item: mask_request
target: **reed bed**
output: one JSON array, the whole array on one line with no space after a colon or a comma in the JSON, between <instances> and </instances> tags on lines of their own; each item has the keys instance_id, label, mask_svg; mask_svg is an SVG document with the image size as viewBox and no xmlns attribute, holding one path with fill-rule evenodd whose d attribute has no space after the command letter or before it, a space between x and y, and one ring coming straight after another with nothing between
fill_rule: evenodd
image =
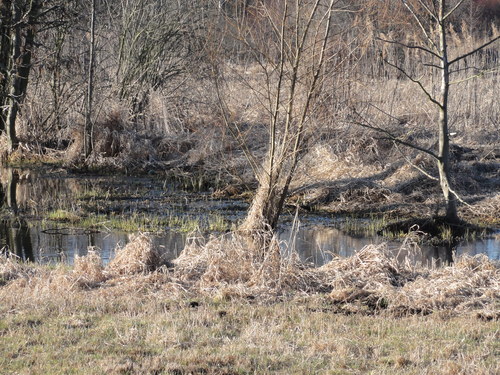
<instances>
[{"instance_id":1,"label":"reed bed","mask_svg":"<svg viewBox=\"0 0 500 375\"><path fill-rule=\"evenodd\" d=\"M63 266L53 267L26 265L11 256L0 256L0 279L4 285L3 292L25 289L23 293L44 291L44 295L55 293L91 290L98 294L123 296L129 294L138 295L146 290L160 293L163 288L168 295L199 296L220 299L246 299L266 301L303 296L323 295L342 312L387 313L396 315L407 314L428 314L444 310L458 314L475 312L490 319L498 319L500 308L500 264L483 255L463 256L455 260L454 264L438 267L434 265L423 267L408 260L398 261L386 244L368 245L349 258L337 257L323 267L315 268L301 263L296 255L284 258L281 254L286 244L280 243L273 237L265 238L269 251L265 252L255 246L255 239L240 233L232 233L207 239L192 239L174 263L173 267L167 268L146 233L139 235L123 248L117 249L115 259L104 268L98 253L91 248L86 256L76 258L72 269ZM409 253L418 251L418 244L405 242L401 247Z\"/></svg>"}]
</instances>

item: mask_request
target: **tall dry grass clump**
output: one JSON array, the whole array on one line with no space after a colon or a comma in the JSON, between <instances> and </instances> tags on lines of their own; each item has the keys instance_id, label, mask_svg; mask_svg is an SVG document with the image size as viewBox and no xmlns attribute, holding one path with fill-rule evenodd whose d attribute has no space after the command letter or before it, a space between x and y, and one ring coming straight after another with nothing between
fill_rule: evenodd
<instances>
[{"instance_id":1,"label":"tall dry grass clump","mask_svg":"<svg viewBox=\"0 0 500 375\"><path fill-rule=\"evenodd\" d=\"M421 272L416 279L406 283L397 294L393 294L392 304L394 308L406 307L414 310L425 311L450 310L461 312L476 310L485 311L497 320L500 316L500 269L499 264L492 261L484 254L473 256L464 255L457 260L455 264L451 266L433 269L429 273Z\"/></svg>"},{"instance_id":2,"label":"tall dry grass clump","mask_svg":"<svg viewBox=\"0 0 500 375\"><path fill-rule=\"evenodd\" d=\"M349 258L336 257L330 263L318 268L302 264L296 255L273 236L257 239L239 232L206 239L192 239L175 262L174 269L163 272L162 261L149 236L142 234L132 239L130 243L116 251L116 256L107 267L103 267L99 254L91 248L86 256L76 258L72 271L62 266L53 269L42 266L29 266L3 254L0 258L0 285L2 293L29 296L30 304L45 298L63 299L87 292L102 296L126 297L138 300L160 294L185 298L189 296L207 296L218 299L249 298L265 301L302 296L321 295L341 313L387 313L392 315L425 314L444 311L459 315L474 313L488 320L500 318L500 263L481 255L459 257L453 265L424 267L410 260L400 261L388 244L368 245ZM417 244L405 243L400 250L409 253L419 251ZM267 248L256 246L265 242Z\"/></svg>"},{"instance_id":3,"label":"tall dry grass clump","mask_svg":"<svg viewBox=\"0 0 500 375\"><path fill-rule=\"evenodd\" d=\"M321 267L317 272L324 273L327 277L332 287L336 290L341 290L345 288L356 288L368 290L374 290L388 286L398 286L405 282L405 276L409 271L400 263L397 260L389 250L385 243L380 245L368 245L363 248L352 256L348 258L335 258L329 263Z\"/></svg>"},{"instance_id":4,"label":"tall dry grass clump","mask_svg":"<svg viewBox=\"0 0 500 375\"><path fill-rule=\"evenodd\" d=\"M82 286L92 287L98 285L106 280L107 278L104 272L101 255L93 248L89 248L88 253L84 256L75 256L73 272L73 276L77 278L77 282Z\"/></svg>"},{"instance_id":5,"label":"tall dry grass clump","mask_svg":"<svg viewBox=\"0 0 500 375\"><path fill-rule=\"evenodd\" d=\"M311 285L318 284L314 270L306 267L300 263L296 255L285 259L281 254L283 244L278 241L276 237L267 233L253 234L262 237L256 240L243 233L231 233L217 237L212 237L206 241L198 239L194 239L189 242L179 257L175 261L175 274L178 279L203 292L222 295L228 297L232 295L239 296L259 296L264 297L292 290L311 290ZM265 250L257 245L265 243Z\"/></svg>"},{"instance_id":6,"label":"tall dry grass clump","mask_svg":"<svg viewBox=\"0 0 500 375\"><path fill-rule=\"evenodd\" d=\"M454 311L458 313L469 311L486 311L488 315L495 311L499 311L500 303L500 264L487 258L484 254L473 256L463 255L454 264L442 267L429 267L416 266L409 262L398 261L384 243L380 245L368 245L350 258L338 258L318 270L333 288L330 297L335 303L362 303L378 309L385 309L396 314L419 313L429 313L442 310ZM499 314L493 313L496 319Z\"/></svg>"},{"instance_id":7,"label":"tall dry grass clump","mask_svg":"<svg viewBox=\"0 0 500 375\"><path fill-rule=\"evenodd\" d=\"M146 273L152 271L161 266L162 262L161 255L154 246L150 237L146 234L141 234L134 236L128 244L122 248L118 248L113 259L106 268L106 272L111 274L126 275Z\"/></svg>"},{"instance_id":8,"label":"tall dry grass clump","mask_svg":"<svg viewBox=\"0 0 500 375\"><path fill-rule=\"evenodd\" d=\"M17 278L26 273L26 268L24 264L20 260L17 256L3 249L0 249L0 285L9 281Z\"/></svg>"}]
</instances>

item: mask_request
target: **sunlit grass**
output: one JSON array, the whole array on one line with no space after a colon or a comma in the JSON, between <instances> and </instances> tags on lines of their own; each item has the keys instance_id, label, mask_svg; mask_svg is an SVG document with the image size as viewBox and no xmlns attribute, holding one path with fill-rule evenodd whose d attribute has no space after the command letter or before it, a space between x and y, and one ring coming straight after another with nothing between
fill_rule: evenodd
<instances>
[{"instance_id":1,"label":"sunlit grass","mask_svg":"<svg viewBox=\"0 0 500 375\"><path fill-rule=\"evenodd\" d=\"M75 199L78 200L82 200L101 199L108 200L111 196L110 190L105 192L103 190L95 189L81 189L84 190L75 195Z\"/></svg>"},{"instance_id":2,"label":"sunlit grass","mask_svg":"<svg viewBox=\"0 0 500 375\"><path fill-rule=\"evenodd\" d=\"M322 300L291 301L262 305L250 304L244 301L223 302L203 299L197 301L141 299L105 299L91 300L89 296L67 297L70 306L64 307L56 301L47 300L38 312L25 306L16 314L10 314L0 309L0 331L2 338L0 349L0 368L7 373L28 371L32 374L149 374L197 373L214 374L267 374L272 373L295 374L318 373L339 374L360 373L409 374L421 373L448 374L458 373L493 374L499 369L497 360L499 323L467 318L449 318L445 316L395 318L379 316L348 316L332 314ZM51 315L49 311L59 311Z\"/></svg>"},{"instance_id":3,"label":"sunlit grass","mask_svg":"<svg viewBox=\"0 0 500 375\"><path fill-rule=\"evenodd\" d=\"M214 214L206 216L186 215L182 215L171 212L164 215L158 215L146 213L136 213L125 215L102 215L97 214L84 217L79 216L63 210L58 210L47 215L47 219L58 222L69 222L77 226L85 228L97 228L110 229L128 232L161 232L167 230L172 230L180 232L192 232L198 230L206 230L218 232L222 232L230 228L230 223L219 214Z\"/></svg>"},{"instance_id":4,"label":"sunlit grass","mask_svg":"<svg viewBox=\"0 0 500 375\"><path fill-rule=\"evenodd\" d=\"M0 367L2 373L59 374L311 374L380 374L497 374L499 369L498 358L500 328L497 291L498 264L482 256L465 256L453 265L437 269L418 268L392 258L384 245L364 247L354 258L338 258L322 268L311 268L280 258L256 256L260 251L235 234L189 244L170 269L163 262L149 236L142 234L118 250L114 260L104 266L97 253L89 252L87 256L75 258L74 268L23 263L9 256L0 257L0 274L3 280L0 290Z\"/></svg>"},{"instance_id":5,"label":"sunlit grass","mask_svg":"<svg viewBox=\"0 0 500 375\"><path fill-rule=\"evenodd\" d=\"M80 221L81 217L77 214L75 212L71 212L63 209L59 209L48 212L46 216L46 219L58 222L63 222L76 223Z\"/></svg>"},{"instance_id":6,"label":"sunlit grass","mask_svg":"<svg viewBox=\"0 0 500 375\"><path fill-rule=\"evenodd\" d=\"M397 219L388 216L386 215L372 214L367 218L361 218L355 215L350 215L346 216L344 221L342 221L340 225L340 229L347 233L359 235L372 236L385 227L389 222L397 220Z\"/></svg>"}]
</instances>

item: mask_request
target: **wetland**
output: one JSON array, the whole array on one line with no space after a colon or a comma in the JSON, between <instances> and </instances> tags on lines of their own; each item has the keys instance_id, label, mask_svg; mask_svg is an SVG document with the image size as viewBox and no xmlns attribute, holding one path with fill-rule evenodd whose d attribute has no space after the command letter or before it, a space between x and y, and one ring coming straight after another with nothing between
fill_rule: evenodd
<instances>
[{"instance_id":1,"label":"wetland","mask_svg":"<svg viewBox=\"0 0 500 375\"><path fill-rule=\"evenodd\" d=\"M170 262L178 256L184 247L188 238L226 232L236 228L246 214L249 206L248 199L241 198L219 197L211 192L188 192L176 181L154 177L72 175L63 170L0 168L0 174L2 183L1 194L0 248L9 251L25 260L41 263L58 263L73 264L75 255L85 256L89 248L97 250L106 264L111 260L116 248L126 245L136 233L149 233L165 261ZM392 220L381 215L361 216L299 211L296 207L288 206L278 230L279 240L283 242L283 255L295 251L304 263L311 263L317 266L327 263L336 256L349 257L366 245L386 242L400 260L411 258L413 262L425 265L449 263L454 256L484 254L493 260L500 260L500 239L499 230L485 231L482 236L463 239L447 246L437 246L422 244L412 253L400 249L400 241L376 234Z\"/></svg>"}]
</instances>

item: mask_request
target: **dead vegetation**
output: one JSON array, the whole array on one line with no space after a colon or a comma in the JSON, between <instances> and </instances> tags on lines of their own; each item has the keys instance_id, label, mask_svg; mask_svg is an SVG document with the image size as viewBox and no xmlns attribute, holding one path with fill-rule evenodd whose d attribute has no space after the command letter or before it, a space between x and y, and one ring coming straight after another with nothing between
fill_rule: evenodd
<instances>
[{"instance_id":1,"label":"dead vegetation","mask_svg":"<svg viewBox=\"0 0 500 375\"><path fill-rule=\"evenodd\" d=\"M25 264L7 254L0 256L0 367L8 373L26 369L33 374L70 373L81 374L142 374L146 373L165 374L301 373L370 372L393 374L433 373L498 374L497 356L500 289L500 265L482 256L459 258L452 266L424 268L409 259L405 262L397 261L385 245L367 246L350 258L336 258L321 268L308 267L292 257L284 258L279 253L286 246L271 238L272 250L264 254L242 235L228 234L203 241L193 239L171 268L165 266L147 235L140 235L123 248L116 250L117 259L104 266L97 251L90 249L87 255L76 259L74 267ZM418 251L418 246L408 240L401 250L411 255Z\"/></svg>"},{"instance_id":2,"label":"dead vegetation","mask_svg":"<svg viewBox=\"0 0 500 375\"><path fill-rule=\"evenodd\" d=\"M180 295L203 296L219 299L249 299L259 301L274 301L299 295L308 296L325 295L339 313L387 313L395 315L428 314L444 310L454 314L466 314L473 313L493 319L498 319L500 295L500 265L483 255L460 257L453 265L424 267L408 259L399 262L385 244L367 246L349 258L338 257L322 267L314 268L303 264L293 255L287 258L280 255L286 245L272 237L269 248L274 250L263 253L254 247L255 242L247 239L244 235L233 233L204 241L192 239L171 268L166 268L147 235L139 235L123 248L117 249L116 258L106 266L102 265L99 254L91 248L86 256L76 258L73 270L68 270L60 266L52 270L47 267L23 264L11 256L3 255L0 259L0 279L4 285L1 293L23 294L43 290L48 294L56 292L59 298L64 297L59 293L90 292L110 296L122 296L130 293L138 298L146 290ZM419 249L415 243L408 241L402 244L401 250L414 255Z\"/></svg>"},{"instance_id":3,"label":"dead vegetation","mask_svg":"<svg viewBox=\"0 0 500 375\"><path fill-rule=\"evenodd\" d=\"M108 266L106 270L108 273L121 275L128 274L137 274L150 272L161 266L161 257L157 250L153 246L151 239L146 234L141 234L132 238L130 242L122 248L117 250L115 256Z\"/></svg>"}]
</instances>

